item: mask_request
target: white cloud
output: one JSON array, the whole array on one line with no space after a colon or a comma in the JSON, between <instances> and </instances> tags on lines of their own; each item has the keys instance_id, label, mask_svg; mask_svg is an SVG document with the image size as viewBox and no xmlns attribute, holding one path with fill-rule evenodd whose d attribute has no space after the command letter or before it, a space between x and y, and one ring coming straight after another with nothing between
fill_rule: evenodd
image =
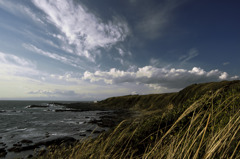
<instances>
[{"instance_id":1,"label":"white cloud","mask_svg":"<svg viewBox=\"0 0 240 159\"><path fill-rule=\"evenodd\" d=\"M202 76L200 75L206 75L206 74L210 76L215 74L211 73L211 75L207 74L209 73L205 73L207 72L202 69L198 67L194 67L193 69L188 71L188 72L192 74L198 75ZM217 73L219 72L214 72ZM211 72L211 71L210 70L210 72Z\"/></svg>"},{"instance_id":2,"label":"white cloud","mask_svg":"<svg viewBox=\"0 0 240 159\"><path fill-rule=\"evenodd\" d=\"M21 1L14 1L16 2L10 1L6 1L0 0L0 8L2 8L9 12L10 12L15 15L21 17L22 17L22 15L28 16L29 17L34 21L40 24L45 24L43 20L39 18L41 17L37 15L30 9L32 8L29 8L19 3Z\"/></svg>"},{"instance_id":3,"label":"white cloud","mask_svg":"<svg viewBox=\"0 0 240 159\"><path fill-rule=\"evenodd\" d=\"M122 57L126 54L125 53L121 48L117 48L117 49L119 53Z\"/></svg>"},{"instance_id":4,"label":"white cloud","mask_svg":"<svg viewBox=\"0 0 240 159\"><path fill-rule=\"evenodd\" d=\"M123 66L124 64L124 60L121 58L114 58L115 61L119 61Z\"/></svg>"},{"instance_id":5,"label":"white cloud","mask_svg":"<svg viewBox=\"0 0 240 159\"><path fill-rule=\"evenodd\" d=\"M60 47L52 41L50 40L45 39L41 39L43 42L53 47L58 48ZM67 50L65 51L69 52L69 50L64 49L62 50Z\"/></svg>"},{"instance_id":6,"label":"white cloud","mask_svg":"<svg viewBox=\"0 0 240 159\"><path fill-rule=\"evenodd\" d=\"M32 91L28 92L28 94L37 95L42 95L53 96L60 97L58 96L68 97L77 96L77 92L76 94L75 91L71 90L62 90L54 89L56 90L51 91L53 90L40 90Z\"/></svg>"},{"instance_id":7,"label":"white cloud","mask_svg":"<svg viewBox=\"0 0 240 159\"><path fill-rule=\"evenodd\" d=\"M132 53L129 51L127 51L121 48L116 48L120 56L123 57L127 55L128 56L132 56Z\"/></svg>"},{"instance_id":8,"label":"white cloud","mask_svg":"<svg viewBox=\"0 0 240 159\"><path fill-rule=\"evenodd\" d=\"M97 89L95 85L89 85L88 86L89 82L81 80L81 74L73 72L67 72L63 74L51 74L42 72L38 70L36 65L31 61L25 58L19 57L15 55L0 52L0 84L1 88L0 95L0 99L6 99L4 100L13 99L30 99L39 100L37 99L46 100L85 100L89 100L93 99L93 96L97 97L96 89ZM90 98L89 94L94 94Z\"/></svg>"},{"instance_id":9,"label":"white cloud","mask_svg":"<svg viewBox=\"0 0 240 159\"><path fill-rule=\"evenodd\" d=\"M94 73L89 72L85 72L83 78L85 80L90 80L91 82L102 81L108 84L134 83L144 84L152 88L157 89L165 88L168 89L179 89L193 83L199 83L212 81L229 80L237 77L228 77L228 73L217 70L206 71L200 68L196 67L192 68L191 70L171 68L172 69L163 68L159 68L151 66L147 66L140 68L135 72L125 71L121 71L114 68L110 69L110 71L97 71Z\"/></svg>"},{"instance_id":10,"label":"white cloud","mask_svg":"<svg viewBox=\"0 0 240 159\"><path fill-rule=\"evenodd\" d=\"M36 66L32 61L10 54L8 54L0 52L0 76L3 81L3 79L13 81L18 79L22 77L26 80L31 80L40 82L44 81L45 83L49 83L63 85L75 85L81 82L81 74L79 73L70 72L66 72L63 74L51 74L43 72L38 70ZM54 54L53 57L55 57Z\"/></svg>"},{"instance_id":11,"label":"white cloud","mask_svg":"<svg viewBox=\"0 0 240 159\"><path fill-rule=\"evenodd\" d=\"M61 62L63 63L77 68L84 69L83 67L78 64L81 63L81 60L77 58L70 56L65 57L65 56L62 55L62 56L55 53L45 51L31 44L23 44L23 47L29 50L34 52L45 56Z\"/></svg>"},{"instance_id":12,"label":"white cloud","mask_svg":"<svg viewBox=\"0 0 240 159\"><path fill-rule=\"evenodd\" d=\"M59 1L51 0L32 0L35 6L42 10L47 16L49 22L56 26L63 34L58 38L67 41L63 41L69 45L74 46L75 52L77 55L85 57L91 61L95 60L96 56L94 51L100 48L107 48L112 46L118 42L123 41L126 37L128 35L129 31L127 24L124 20L116 17L111 21L104 23L100 18L93 14L86 8L75 1L69 0L63 0Z\"/></svg>"},{"instance_id":13,"label":"white cloud","mask_svg":"<svg viewBox=\"0 0 240 159\"><path fill-rule=\"evenodd\" d=\"M188 53L188 54L182 56L178 59L182 62L180 63L185 63L190 60L194 58L199 55L198 50L195 48L194 48L190 49L190 51Z\"/></svg>"},{"instance_id":14,"label":"white cloud","mask_svg":"<svg viewBox=\"0 0 240 159\"><path fill-rule=\"evenodd\" d=\"M239 79L239 76L235 76L231 77L231 80L235 80Z\"/></svg>"},{"instance_id":15,"label":"white cloud","mask_svg":"<svg viewBox=\"0 0 240 159\"><path fill-rule=\"evenodd\" d=\"M230 62L224 62L223 65L225 66L230 64Z\"/></svg>"},{"instance_id":16,"label":"white cloud","mask_svg":"<svg viewBox=\"0 0 240 159\"><path fill-rule=\"evenodd\" d=\"M145 85L156 90L160 90L164 87L162 87L158 84L147 84Z\"/></svg>"},{"instance_id":17,"label":"white cloud","mask_svg":"<svg viewBox=\"0 0 240 159\"><path fill-rule=\"evenodd\" d=\"M226 80L228 76L229 75L225 72L221 73L221 76L218 77L221 79L222 80Z\"/></svg>"},{"instance_id":18,"label":"white cloud","mask_svg":"<svg viewBox=\"0 0 240 159\"><path fill-rule=\"evenodd\" d=\"M31 80L39 83L43 82L51 84L66 85L75 85L79 83L81 78L81 74L79 73L67 72L63 74L51 74L43 72L38 70L36 66L33 62L23 58L13 55L0 52L0 74L1 80L8 80L13 82L17 82L17 80L24 78L26 81Z\"/></svg>"},{"instance_id":19,"label":"white cloud","mask_svg":"<svg viewBox=\"0 0 240 159\"><path fill-rule=\"evenodd\" d=\"M81 83L81 74L79 73L67 72L64 74L51 74L45 77L45 80L52 81L55 83L58 82L59 84L62 83L66 85L67 84L75 85Z\"/></svg>"},{"instance_id":20,"label":"white cloud","mask_svg":"<svg viewBox=\"0 0 240 159\"><path fill-rule=\"evenodd\" d=\"M80 83L81 81L81 74L79 73L70 72L66 72L63 74L51 74L43 72L38 70L36 66L33 62L23 58L10 54L8 54L0 52L0 80L7 80L13 82L17 82L18 79L23 80L23 78L27 81L32 80L30 81L34 81L38 83L44 82L45 83L63 85L76 85Z\"/></svg>"},{"instance_id":21,"label":"white cloud","mask_svg":"<svg viewBox=\"0 0 240 159\"><path fill-rule=\"evenodd\" d=\"M135 91L134 91L130 93L132 94L130 95L138 95L140 94Z\"/></svg>"},{"instance_id":22,"label":"white cloud","mask_svg":"<svg viewBox=\"0 0 240 159\"><path fill-rule=\"evenodd\" d=\"M32 20L38 23L45 24L43 20L39 18L41 16L37 16L31 9L24 6L22 6L23 13L24 13L30 17L31 17Z\"/></svg>"},{"instance_id":23,"label":"white cloud","mask_svg":"<svg viewBox=\"0 0 240 159\"><path fill-rule=\"evenodd\" d=\"M150 65L156 66L159 65L159 60L157 59L151 58L150 61Z\"/></svg>"},{"instance_id":24,"label":"white cloud","mask_svg":"<svg viewBox=\"0 0 240 159\"><path fill-rule=\"evenodd\" d=\"M35 64L29 60L10 54L8 54L0 52L0 73L2 76L17 75L23 75L21 76L29 75L27 76L33 75L37 75L40 73L34 68L36 68Z\"/></svg>"}]
</instances>

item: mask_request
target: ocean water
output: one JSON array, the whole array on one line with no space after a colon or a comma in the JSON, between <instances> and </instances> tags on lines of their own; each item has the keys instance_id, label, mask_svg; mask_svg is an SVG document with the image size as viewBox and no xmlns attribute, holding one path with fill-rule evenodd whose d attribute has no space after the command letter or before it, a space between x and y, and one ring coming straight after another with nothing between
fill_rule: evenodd
<instances>
[{"instance_id":1,"label":"ocean water","mask_svg":"<svg viewBox=\"0 0 240 159\"><path fill-rule=\"evenodd\" d=\"M79 112L65 111L57 112L54 110L61 109L66 109L64 106L55 104L49 104L52 103L48 101L42 102L44 101L0 101L0 148L5 148L6 150L10 148L15 144L25 139L33 141L35 143L44 140L48 139L49 140L57 138L66 136L73 137L79 140L83 134L87 136L91 134L90 130L103 130L108 128L101 128L94 124L89 124L88 122L93 119L99 119L102 113L108 111L87 111ZM7 158L15 157L19 157L20 154L8 153ZM43 107L29 108L30 105L39 105ZM63 103L73 103L71 102L60 102Z\"/></svg>"}]
</instances>

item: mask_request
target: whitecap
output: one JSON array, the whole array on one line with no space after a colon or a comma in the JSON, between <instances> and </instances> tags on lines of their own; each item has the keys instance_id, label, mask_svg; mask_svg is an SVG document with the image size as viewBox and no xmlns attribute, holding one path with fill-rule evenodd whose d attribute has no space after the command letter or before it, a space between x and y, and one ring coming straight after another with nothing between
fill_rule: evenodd
<instances>
[{"instance_id":1,"label":"whitecap","mask_svg":"<svg viewBox=\"0 0 240 159\"><path fill-rule=\"evenodd\" d=\"M0 110L0 113L5 113L7 111L5 110Z\"/></svg>"},{"instance_id":2,"label":"whitecap","mask_svg":"<svg viewBox=\"0 0 240 159\"><path fill-rule=\"evenodd\" d=\"M86 123L84 122L77 122L79 125Z\"/></svg>"},{"instance_id":3,"label":"whitecap","mask_svg":"<svg viewBox=\"0 0 240 159\"><path fill-rule=\"evenodd\" d=\"M27 130L27 128L18 128L17 131L23 131Z\"/></svg>"},{"instance_id":4,"label":"whitecap","mask_svg":"<svg viewBox=\"0 0 240 159\"><path fill-rule=\"evenodd\" d=\"M27 109L31 107L31 105L28 105L24 108Z\"/></svg>"}]
</instances>

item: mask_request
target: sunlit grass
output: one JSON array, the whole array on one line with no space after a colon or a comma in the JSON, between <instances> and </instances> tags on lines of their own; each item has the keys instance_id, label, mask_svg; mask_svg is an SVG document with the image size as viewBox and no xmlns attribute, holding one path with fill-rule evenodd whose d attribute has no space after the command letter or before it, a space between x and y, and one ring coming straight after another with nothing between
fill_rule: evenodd
<instances>
[{"instance_id":1,"label":"sunlit grass","mask_svg":"<svg viewBox=\"0 0 240 159\"><path fill-rule=\"evenodd\" d=\"M78 143L72 147L53 147L48 150L50 152L39 158L50 158L54 159L61 158L96 158L100 159L125 158L163 158L167 159L184 158L215 158L240 158L240 99L239 82L232 87L225 84L218 86L211 84L215 89L208 88L204 85L198 88L192 87L189 91L198 91L199 88L200 95L195 94L183 94L181 99L178 95L172 96L166 98L173 100L177 98L182 105L177 105L170 100L168 104L165 100L165 107L144 110L141 115L133 119L128 119L123 121L111 131L103 134L94 139L86 139ZM187 91L183 90L186 93Z\"/></svg>"}]
</instances>

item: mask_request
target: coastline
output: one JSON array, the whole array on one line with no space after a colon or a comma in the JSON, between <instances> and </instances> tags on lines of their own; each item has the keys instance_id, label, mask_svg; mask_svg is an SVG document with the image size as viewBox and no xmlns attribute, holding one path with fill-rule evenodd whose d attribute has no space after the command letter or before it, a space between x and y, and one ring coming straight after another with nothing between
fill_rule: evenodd
<instances>
[{"instance_id":1,"label":"coastline","mask_svg":"<svg viewBox=\"0 0 240 159\"><path fill-rule=\"evenodd\" d=\"M75 136L79 136L77 138L68 136L59 137L48 139L48 134L45 134L46 138L40 141L36 142L27 139L16 141L17 142L8 148L5 143L0 141L0 158L30 158L40 156L47 151L47 147L52 147L56 145L72 146L76 143L87 138L91 137L95 138L102 133L114 127L128 116L132 114L126 110L120 110L104 108L99 107L92 102L85 102L71 103L65 104L67 103L61 103L55 102L49 104L61 105L65 107L65 109L58 109L54 110L56 113L60 112L69 111L77 113L81 112L92 111L101 111L97 114L99 115L99 119L87 117L88 121L86 124L96 125L99 129L88 129L83 132L79 132L78 134L75 134ZM36 105L31 105L27 109L43 108L47 110L48 106Z\"/></svg>"},{"instance_id":2,"label":"coastline","mask_svg":"<svg viewBox=\"0 0 240 159\"><path fill-rule=\"evenodd\" d=\"M127 108L140 113L129 120L123 120L120 124L110 131L104 133L93 139L83 141L78 143L72 147L52 147L49 152L37 157L43 159L47 158L51 159L60 158L147 158L217 158L221 157L228 158L240 158L239 147L240 141L239 130L240 117L240 81L224 81L222 82L215 82L200 84L194 84L187 87L179 92L166 94L142 95L144 96L136 95L109 98L99 103L108 108Z\"/></svg>"},{"instance_id":3,"label":"coastline","mask_svg":"<svg viewBox=\"0 0 240 159\"><path fill-rule=\"evenodd\" d=\"M203 159L207 154L211 158L218 156L226 156L236 158L240 157L239 149L240 139L239 133L240 133L239 125L240 121L240 81L224 81L222 82L214 82L199 84L193 84L176 93L144 95L131 95L118 97L114 97L101 101L97 105L106 110L111 110L113 111L101 113L101 118L94 120L90 120L91 124L95 124L101 126L109 127L109 131L102 132L94 129L88 131L92 134L96 133L96 136L87 137L82 140L76 141L70 142L60 139L55 141L56 144L47 142L48 149L42 149L34 156L41 159L68 158L129 158L133 157L140 158L166 158L170 155L174 158L182 158L196 156ZM220 140L226 142L227 147L219 145ZM204 149L209 146L211 149ZM215 146L217 149L212 150ZM66 138L71 141L71 138Z\"/></svg>"}]
</instances>

